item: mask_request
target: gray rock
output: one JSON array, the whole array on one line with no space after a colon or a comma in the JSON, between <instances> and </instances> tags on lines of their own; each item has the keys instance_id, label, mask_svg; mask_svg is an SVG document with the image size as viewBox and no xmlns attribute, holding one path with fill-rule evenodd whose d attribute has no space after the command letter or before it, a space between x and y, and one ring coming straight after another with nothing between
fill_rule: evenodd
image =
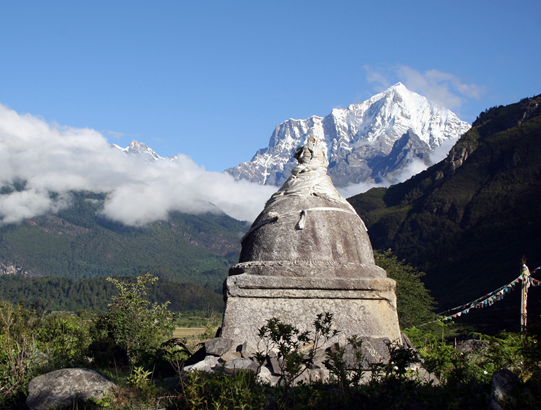
<instances>
[{"instance_id":1,"label":"gray rock","mask_svg":"<svg viewBox=\"0 0 541 410\"><path fill-rule=\"evenodd\" d=\"M251 358L255 356L258 351L256 346L252 343L247 341L242 344L241 353L242 357L245 358Z\"/></svg>"},{"instance_id":2,"label":"gray rock","mask_svg":"<svg viewBox=\"0 0 541 410\"><path fill-rule=\"evenodd\" d=\"M389 364L390 356L388 345L390 339L382 338L362 337L363 341L360 352L362 356L360 363L355 355L355 350L349 343L345 347L345 352L343 358L347 369L351 370L354 369L369 369L370 364L382 363L383 364ZM329 348L334 350L334 347Z\"/></svg>"},{"instance_id":3,"label":"gray rock","mask_svg":"<svg viewBox=\"0 0 541 410\"><path fill-rule=\"evenodd\" d=\"M269 356L268 361L273 375L276 375L281 376L283 373L281 367L282 362L283 364L283 358L279 358L275 356Z\"/></svg>"},{"instance_id":4,"label":"gray rock","mask_svg":"<svg viewBox=\"0 0 541 410\"><path fill-rule=\"evenodd\" d=\"M311 369L307 368L301 375L294 380L295 385L301 382L305 384L312 384L320 382L325 382L329 381L330 377L330 371L327 369Z\"/></svg>"},{"instance_id":5,"label":"gray rock","mask_svg":"<svg viewBox=\"0 0 541 410\"><path fill-rule=\"evenodd\" d=\"M401 333L401 337L402 343L403 346L409 349L413 349L413 350L417 351L416 348L409 338L405 333Z\"/></svg>"},{"instance_id":6,"label":"gray rock","mask_svg":"<svg viewBox=\"0 0 541 410\"><path fill-rule=\"evenodd\" d=\"M269 368L265 366L262 366L257 376L257 381L260 383L264 384L268 384L272 386L276 386L280 378L279 376L274 376Z\"/></svg>"},{"instance_id":7,"label":"gray rock","mask_svg":"<svg viewBox=\"0 0 541 410\"><path fill-rule=\"evenodd\" d=\"M31 410L44 410L55 408L70 407L77 398L86 401L92 398L98 400L102 399L109 389L115 386L113 383L93 370L74 368L68 368L54 371L37 377L30 381L28 387L28 395L26 403Z\"/></svg>"},{"instance_id":8,"label":"gray rock","mask_svg":"<svg viewBox=\"0 0 541 410\"><path fill-rule=\"evenodd\" d=\"M492 398L498 402L503 400L508 392L517 386L519 382L519 377L508 369L504 369L499 371L494 372L492 376Z\"/></svg>"},{"instance_id":9,"label":"gray rock","mask_svg":"<svg viewBox=\"0 0 541 410\"><path fill-rule=\"evenodd\" d=\"M470 340L466 340L458 341L456 344L456 350L460 352L466 353L467 352L477 352L488 349L488 343L484 341L472 339L468 339Z\"/></svg>"},{"instance_id":10,"label":"gray rock","mask_svg":"<svg viewBox=\"0 0 541 410\"><path fill-rule=\"evenodd\" d=\"M242 358L241 353L239 352L234 352L228 351L230 352L227 352L219 358L223 361L226 362L234 360L238 360L238 359Z\"/></svg>"},{"instance_id":11,"label":"gray rock","mask_svg":"<svg viewBox=\"0 0 541 410\"><path fill-rule=\"evenodd\" d=\"M224 371L227 373L233 373L240 370L250 371L257 375L260 367L257 363L250 359L244 358L240 359L234 360L229 361L224 364Z\"/></svg>"},{"instance_id":12,"label":"gray rock","mask_svg":"<svg viewBox=\"0 0 541 410\"><path fill-rule=\"evenodd\" d=\"M363 341L361 351L363 355L363 360L361 363L361 368L368 369L370 364L377 363L381 363L388 364L390 359L389 345L390 341L388 338L381 338L363 337ZM353 348L349 351L353 352Z\"/></svg>"},{"instance_id":13,"label":"gray rock","mask_svg":"<svg viewBox=\"0 0 541 410\"><path fill-rule=\"evenodd\" d=\"M221 356L232 348L233 344L233 339L223 338L219 338L215 338L205 342L205 350L207 355Z\"/></svg>"},{"instance_id":14,"label":"gray rock","mask_svg":"<svg viewBox=\"0 0 541 410\"><path fill-rule=\"evenodd\" d=\"M197 370L201 371L210 372L218 365L219 361L219 357L213 356L206 356L205 359L193 365L187 366L184 367L184 371L188 371Z\"/></svg>"},{"instance_id":15,"label":"gray rock","mask_svg":"<svg viewBox=\"0 0 541 410\"><path fill-rule=\"evenodd\" d=\"M204 345L199 349L190 357L185 361L185 368L189 366L191 366L205 359L206 355L206 353Z\"/></svg>"}]
</instances>

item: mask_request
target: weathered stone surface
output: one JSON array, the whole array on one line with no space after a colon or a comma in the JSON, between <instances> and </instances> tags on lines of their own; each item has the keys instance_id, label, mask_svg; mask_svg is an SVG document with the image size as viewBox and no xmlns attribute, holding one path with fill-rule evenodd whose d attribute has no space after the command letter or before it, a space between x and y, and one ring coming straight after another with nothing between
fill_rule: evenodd
<instances>
[{"instance_id":1,"label":"weathered stone surface","mask_svg":"<svg viewBox=\"0 0 541 410\"><path fill-rule=\"evenodd\" d=\"M361 368L368 369L371 363L388 363L390 359L389 344L391 341L387 338L380 338L364 337L362 345L361 350L363 356L363 360L361 363ZM352 349L348 351L352 352Z\"/></svg>"},{"instance_id":2,"label":"weathered stone surface","mask_svg":"<svg viewBox=\"0 0 541 410\"><path fill-rule=\"evenodd\" d=\"M364 278L369 278L386 277L385 271L376 265L347 262L343 263L330 260L301 260L289 261L281 260L279 261L252 261L239 263L233 266L229 272L230 276L239 275L244 273L252 275L313 278L314 277L337 277L358 279L361 273Z\"/></svg>"},{"instance_id":3,"label":"weathered stone surface","mask_svg":"<svg viewBox=\"0 0 541 410\"><path fill-rule=\"evenodd\" d=\"M504 369L499 371L494 372L492 376L492 398L499 402L503 400L508 392L517 386L519 382L519 377L508 369Z\"/></svg>"},{"instance_id":4,"label":"weathered stone surface","mask_svg":"<svg viewBox=\"0 0 541 410\"><path fill-rule=\"evenodd\" d=\"M416 348L409 338L405 333L401 333L401 335L402 345L407 348L410 349L415 350L413 351L417 352L417 349Z\"/></svg>"},{"instance_id":5,"label":"weathered stone surface","mask_svg":"<svg viewBox=\"0 0 541 410\"><path fill-rule=\"evenodd\" d=\"M223 287L226 303L221 336L234 340L234 345L249 342L255 345L259 343L258 330L272 318L277 318L286 323L292 324L301 331L314 332L314 322L318 314L332 313L334 328L340 331L339 336L328 343L344 343L352 335L401 341L396 308L395 281L386 277L385 271L375 265L372 249L365 225L348 202L336 190L327 174L328 161L324 151L324 143L311 136L306 143L296 151L295 156L299 163L286 183L270 198L265 207L243 239L239 263L232 267Z\"/></svg>"},{"instance_id":6,"label":"weathered stone surface","mask_svg":"<svg viewBox=\"0 0 541 410\"><path fill-rule=\"evenodd\" d=\"M226 297L236 296L238 297L283 298L332 298L355 299L361 298L366 299L386 299L396 307L396 299L395 294L396 284L394 280L386 278L361 279L339 278L298 278L290 277L258 276L246 274L242 274L228 277L225 282L226 288Z\"/></svg>"},{"instance_id":7,"label":"weathered stone surface","mask_svg":"<svg viewBox=\"0 0 541 410\"><path fill-rule=\"evenodd\" d=\"M371 363L380 363L385 364L389 362L390 354L388 346L389 340L388 338L381 338L363 337L360 352L362 357L360 363L355 355L356 352L350 343L344 346L345 352L343 358L347 369L368 369ZM334 347L330 347L329 350L334 350Z\"/></svg>"},{"instance_id":8,"label":"weathered stone surface","mask_svg":"<svg viewBox=\"0 0 541 410\"><path fill-rule=\"evenodd\" d=\"M242 358L242 356L240 352L233 352L229 351L231 352L227 352L220 357L221 360L225 362L231 361L233 360L237 360L241 358Z\"/></svg>"},{"instance_id":9,"label":"weathered stone surface","mask_svg":"<svg viewBox=\"0 0 541 410\"><path fill-rule=\"evenodd\" d=\"M279 376L283 375L282 369L283 359L276 356L270 356L268 359L270 369L273 375L275 375Z\"/></svg>"},{"instance_id":10,"label":"weathered stone surface","mask_svg":"<svg viewBox=\"0 0 541 410\"><path fill-rule=\"evenodd\" d=\"M327 362L329 358L325 350L321 349L317 349L311 361L311 364L312 368L325 368L325 362Z\"/></svg>"},{"instance_id":11,"label":"weathered stone surface","mask_svg":"<svg viewBox=\"0 0 541 410\"><path fill-rule=\"evenodd\" d=\"M36 377L29 382L28 389L27 406L32 410L45 410L53 408L70 407L76 399L81 399L86 401L91 398L100 400L114 384L98 373L92 370L86 369L71 368L58 370Z\"/></svg>"},{"instance_id":12,"label":"weathered stone surface","mask_svg":"<svg viewBox=\"0 0 541 410\"><path fill-rule=\"evenodd\" d=\"M257 347L258 346L253 343L246 341L242 344L241 350L241 354L243 358L250 358L254 357L258 352Z\"/></svg>"},{"instance_id":13,"label":"weathered stone surface","mask_svg":"<svg viewBox=\"0 0 541 410\"><path fill-rule=\"evenodd\" d=\"M331 261L341 263L348 263L374 265L373 254L365 225L348 202L337 192L327 172L328 163L324 149L324 144L312 137L303 146L298 149L295 156L300 164L292 171L292 175L276 193L268 201L263 211L254 222L250 230L243 239L239 262L260 261Z\"/></svg>"},{"instance_id":14,"label":"weathered stone surface","mask_svg":"<svg viewBox=\"0 0 541 410\"><path fill-rule=\"evenodd\" d=\"M208 355L220 356L227 352L232 348L233 344L233 340L226 337L221 337L219 338L215 338L205 342L204 347L205 345L205 350Z\"/></svg>"},{"instance_id":15,"label":"weathered stone surface","mask_svg":"<svg viewBox=\"0 0 541 410\"><path fill-rule=\"evenodd\" d=\"M305 384L312 384L320 382L325 382L329 381L330 377L330 371L326 369L312 369L308 368L298 377L294 380L294 384L299 384L301 381Z\"/></svg>"},{"instance_id":16,"label":"weathered stone surface","mask_svg":"<svg viewBox=\"0 0 541 410\"><path fill-rule=\"evenodd\" d=\"M374 265L373 255L366 229L360 218L346 201L340 202L314 196L295 196L277 202L267 207L256 220L253 226L264 224L247 236L244 242L239 262L260 261L331 261L345 264ZM306 223L303 229L296 228L303 217ZM277 220L272 220L273 215L278 215Z\"/></svg>"},{"instance_id":17,"label":"weathered stone surface","mask_svg":"<svg viewBox=\"0 0 541 410\"><path fill-rule=\"evenodd\" d=\"M330 341L345 344L347 338L354 335L365 336L370 335L377 338L386 337L392 340L400 340L400 333L395 306L386 299L382 299L308 298L262 298L232 297L227 300L226 310L223 323L223 336L235 340L238 344L248 341L256 345L261 342L258 336L258 329L265 325L269 319L276 317L287 323L293 324L302 331L314 331L313 323L319 313L326 312L333 313L333 326L341 332ZM293 295L295 290L290 290Z\"/></svg>"},{"instance_id":18,"label":"weathered stone surface","mask_svg":"<svg viewBox=\"0 0 541 410\"><path fill-rule=\"evenodd\" d=\"M224 364L224 369L226 373L233 373L240 370L251 371L255 374L259 373L258 372L260 367L257 363L250 359L241 358L236 360L229 361Z\"/></svg>"},{"instance_id":19,"label":"weathered stone surface","mask_svg":"<svg viewBox=\"0 0 541 410\"><path fill-rule=\"evenodd\" d=\"M205 357L202 361L200 361L193 365L186 366L184 367L184 371L188 371L197 370L201 371L210 372L215 369L215 368L219 363L219 357L218 357L210 355Z\"/></svg>"},{"instance_id":20,"label":"weathered stone surface","mask_svg":"<svg viewBox=\"0 0 541 410\"><path fill-rule=\"evenodd\" d=\"M276 376L272 374L271 370L267 367L263 365L260 369L259 373L257 375L257 381L264 384L268 384L272 386L275 386L278 382L280 378L279 376Z\"/></svg>"},{"instance_id":21,"label":"weathered stone surface","mask_svg":"<svg viewBox=\"0 0 541 410\"><path fill-rule=\"evenodd\" d=\"M480 340L470 339L468 340L462 340L457 342L456 346L456 350L464 353L468 352L485 350L488 346L487 342Z\"/></svg>"}]
</instances>

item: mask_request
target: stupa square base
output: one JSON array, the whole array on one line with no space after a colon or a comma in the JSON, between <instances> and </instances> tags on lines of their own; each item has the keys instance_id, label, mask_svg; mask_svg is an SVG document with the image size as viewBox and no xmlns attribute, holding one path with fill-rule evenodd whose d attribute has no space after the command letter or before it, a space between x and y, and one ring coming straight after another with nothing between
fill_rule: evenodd
<instances>
[{"instance_id":1,"label":"stupa square base","mask_svg":"<svg viewBox=\"0 0 541 410\"><path fill-rule=\"evenodd\" d=\"M333 328L340 332L330 342L345 343L348 337L355 335L376 338L387 338L392 341L401 339L396 308L395 283L392 279L384 278L364 280L323 280L282 278L246 275L230 276L226 282L226 294L227 300L221 337L233 339L238 345L248 341L257 345L260 341L257 331L272 318L278 318L284 322L293 325L302 331L314 332L314 322L318 314L329 312L333 315Z\"/></svg>"}]
</instances>

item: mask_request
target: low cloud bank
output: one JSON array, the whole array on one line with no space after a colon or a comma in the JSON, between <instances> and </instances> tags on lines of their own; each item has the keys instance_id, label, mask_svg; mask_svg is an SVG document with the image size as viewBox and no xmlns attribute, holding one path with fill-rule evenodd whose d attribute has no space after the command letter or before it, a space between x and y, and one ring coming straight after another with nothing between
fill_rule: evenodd
<instances>
[{"instance_id":1,"label":"low cloud bank","mask_svg":"<svg viewBox=\"0 0 541 410\"><path fill-rule=\"evenodd\" d=\"M138 226L165 218L170 210L191 213L216 212L223 211L236 219L252 221L263 208L265 202L276 189L275 187L263 186L245 181L236 181L228 173L208 172L185 155L179 154L176 161L161 161L151 164L126 155L110 145L102 134L94 130L73 128L50 124L30 114L21 115L0 104L0 187L19 188L15 190L4 189L0 195L0 224L18 223L24 219L55 212L70 205L70 191L82 190L109 193L101 211L104 216L127 225Z\"/></svg>"},{"instance_id":2,"label":"low cloud bank","mask_svg":"<svg viewBox=\"0 0 541 410\"><path fill-rule=\"evenodd\" d=\"M178 211L187 213L224 212L237 219L253 221L277 187L260 185L243 180L237 181L228 173L208 172L185 155L179 153L175 161L164 160L149 164L144 159L126 155L112 146L101 133L91 129L80 129L50 124L30 114L21 115L0 104L0 189L0 225L20 222L25 219L49 213L54 213L71 205L70 191L83 190L100 193L108 193L101 214L109 219L133 226L141 226L154 221L165 219L169 211ZM403 182L428 167L422 160L414 160L397 178L381 183L362 183L340 188L339 192L346 198L366 191L373 187L387 187L392 183ZM451 140L446 142L430 156L430 162L435 163L442 160L457 140Z\"/></svg>"}]
</instances>

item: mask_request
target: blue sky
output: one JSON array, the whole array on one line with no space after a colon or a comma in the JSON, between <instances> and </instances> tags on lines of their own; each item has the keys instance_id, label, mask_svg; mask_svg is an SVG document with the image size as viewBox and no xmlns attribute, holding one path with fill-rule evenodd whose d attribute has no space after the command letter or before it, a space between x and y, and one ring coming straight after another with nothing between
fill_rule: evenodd
<instances>
[{"instance_id":1,"label":"blue sky","mask_svg":"<svg viewBox=\"0 0 541 410\"><path fill-rule=\"evenodd\" d=\"M290 118L304 119L312 115L325 116L334 108L360 102L398 81L427 97L440 100L466 121L472 122L480 111L495 105L504 105L541 93L541 4L538 0L496 1L319 1L111 1L20 1L0 3L0 103L20 114L31 114L50 124L97 130L109 141L126 147L133 138L151 146L159 155L170 156L183 153L208 170L217 172L251 159L257 149L266 146L275 126Z\"/></svg>"}]
</instances>

